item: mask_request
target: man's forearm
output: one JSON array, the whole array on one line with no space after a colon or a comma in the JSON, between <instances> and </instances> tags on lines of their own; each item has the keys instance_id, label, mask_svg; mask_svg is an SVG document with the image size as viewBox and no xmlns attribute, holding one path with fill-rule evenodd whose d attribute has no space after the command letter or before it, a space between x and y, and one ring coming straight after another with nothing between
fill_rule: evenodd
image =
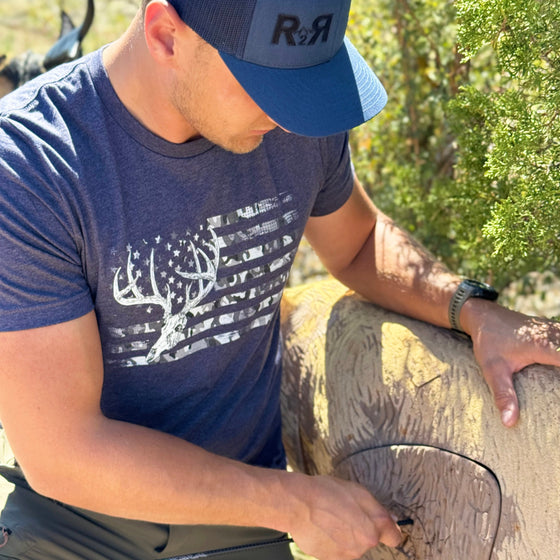
<instances>
[{"instance_id":1,"label":"man's forearm","mask_svg":"<svg viewBox=\"0 0 560 560\"><path fill-rule=\"evenodd\" d=\"M28 460L22 464L31 484L38 492L68 504L113 516L172 524L230 524L248 526L265 526L283 531L288 523L283 517L283 507L289 503L289 494L283 486L283 472L253 467L209 453L198 447L172 436L146 428L101 417L84 423L77 429L70 429L55 442L50 442L50 454L41 453L42 459L30 464Z\"/></svg>"},{"instance_id":2,"label":"man's forearm","mask_svg":"<svg viewBox=\"0 0 560 560\"><path fill-rule=\"evenodd\" d=\"M448 313L449 301L460 281L459 277L449 271L423 247L383 214L379 213L373 230L354 260L347 268L336 275L338 279L371 301L384 307L440 326L449 327Z\"/></svg>"},{"instance_id":3,"label":"man's forearm","mask_svg":"<svg viewBox=\"0 0 560 560\"><path fill-rule=\"evenodd\" d=\"M92 431L85 425L81 425L82 438L67 434L67 440L50 453L57 453L56 459L45 463L30 480L40 492L71 505L114 516L172 524L258 526L291 533L302 549L323 560L333 560L342 557L358 557L380 542L393 546L400 542L400 532L388 513L365 488L350 482L329 477L313 476L251 466L214 455L174 437L141 427L102 418ZM65 468L56 472L63 463Z\"/></svg>"}]
</instances>

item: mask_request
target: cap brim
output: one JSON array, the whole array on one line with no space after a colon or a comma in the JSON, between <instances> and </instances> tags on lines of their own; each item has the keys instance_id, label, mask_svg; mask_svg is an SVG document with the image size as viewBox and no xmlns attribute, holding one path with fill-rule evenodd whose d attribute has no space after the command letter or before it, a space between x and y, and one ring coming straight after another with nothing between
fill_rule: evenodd
<instances>
[{"instance_id":1,"label":"cap brim","mask_svg":"<svg viewBox=\"0 0 560 560\"><path fill-rule=\"evenodd\" d=\"M381 111L387 102L387 94L379 80L349 40L345 38L343 45L335 56L325 63L310 67L294 69L280 69L261 66L243 61L231 55L220 53L228 68L259 107L280 126L296 134L318 137L327 136L353 128L369 120Z\"/></svg>"}]
</instances>

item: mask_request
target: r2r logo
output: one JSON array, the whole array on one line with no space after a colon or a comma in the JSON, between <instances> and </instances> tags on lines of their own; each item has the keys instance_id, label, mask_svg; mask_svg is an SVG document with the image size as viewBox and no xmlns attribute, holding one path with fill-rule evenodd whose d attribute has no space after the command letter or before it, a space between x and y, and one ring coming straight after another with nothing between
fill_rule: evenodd
<instances>
[{"instance_id":1,"label":"r2r logo","mask_svg":"<svg viewBox=\"0 0 560 560\"><path fill-rule=\"evenodd\" d=\"M283 34L287 43L289 46L304 45L314 45L320 38L322 42L327 42L333 17L332 13L318 16L314 21L310 29L302 26L299 18L295 15L279 14L273 34L272 44L279 44Z\"/></svg>"}]
</instances>

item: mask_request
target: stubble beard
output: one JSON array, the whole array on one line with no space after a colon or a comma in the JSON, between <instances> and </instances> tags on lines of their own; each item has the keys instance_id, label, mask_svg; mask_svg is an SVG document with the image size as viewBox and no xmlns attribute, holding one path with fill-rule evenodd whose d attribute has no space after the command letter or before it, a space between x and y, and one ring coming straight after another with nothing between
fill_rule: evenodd
<instances>
[{"instance_id":1,"label":"stubble beard","mask_svg":"<svg viewBox=\"0 0 560 560\"><path fill-rule=\"evenodd\" d=\"M257 149L263 141L264 135L230 136L226 136L223 131L228 129L225 124L212 119L211 108L205 105L201 106L197 108L193 102L194 96L186 84L176 84L174 91L172 93L172 102L178 111L194 130L198 133L196 137L201 136L225 150L235 154L247 154Z\"/></svg>"}]
</instances>

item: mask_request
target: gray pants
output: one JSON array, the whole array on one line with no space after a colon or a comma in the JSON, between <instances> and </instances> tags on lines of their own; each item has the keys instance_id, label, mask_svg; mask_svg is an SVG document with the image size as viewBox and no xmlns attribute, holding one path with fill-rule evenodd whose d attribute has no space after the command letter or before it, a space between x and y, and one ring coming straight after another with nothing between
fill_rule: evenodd
<instances>
[{"instance_id":1,"label":"gray pants","mask_svg":"<svg viewBox=\"0 0 560 560\"><path fill-rule=\"evenodd\" d=\"M170 558L185 560L208 558L218 560L293 560L286 535L269 529L222 526L184 526L149 523L105 516L65 505L39 495L30 488L14 461L6 460L9 449L0 428L0 458L4 453L4 462L0 466L0 559L35 560L162 560Z\"/></svg>"}]
</instances>

